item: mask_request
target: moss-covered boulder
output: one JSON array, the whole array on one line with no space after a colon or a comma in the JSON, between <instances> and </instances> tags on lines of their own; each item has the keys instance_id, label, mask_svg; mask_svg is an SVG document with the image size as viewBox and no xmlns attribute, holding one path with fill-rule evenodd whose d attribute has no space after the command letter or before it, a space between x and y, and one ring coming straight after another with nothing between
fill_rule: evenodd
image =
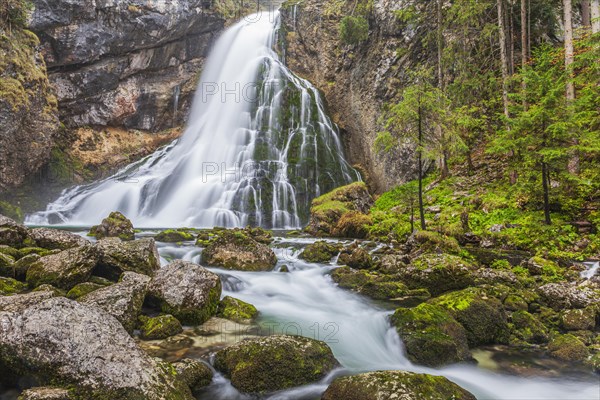
<instances>
[{"instance_id":1,"label":"moss-covered boulder","mask_svg":"<svg viewBox=\"0 0 600 400\"><path fill-rule=\"evenodd\" d=\"M85 246L64 250L58 253L39 258L29 266L26 275L26 280L31 287L35 287L44 283L52 285L62 289L69 290L79 283L87 281L96 265L98 260L98 254L95 248L89 244Z\"/></svg>"},{"instance_id":2,"label":"moss-covered boulder","mask_svg":"<svg viewBox=\"0 0 600 400\"><path fill-rule=\"evenodd\" d=\"M31 291L34 292L48 292L53 294L53 296L58 297L66 297L68 293L51 285L47 284L42 284Z\"/></svg>"},{"instance_id":3,"label":"moss-covered boulder","mask_svg":"<svg viewBox=\"0 0 600 400\"><path fill-rule=\"evenodd\" d=\"M372 268L374 264L373 259L370 253L364 248L357 246L350 246L352 247L343 250L340 254L338 260L338 264L342 265L346 265L352 268L357 269L367 269Z\"/></svg>"},{"instance_id":4,"label":"moss-covered boulder","mask_svg":"<svg viewBox=\"0 0 600 400\"><path fill-rule=\"evenodd\" d=\"M237 322L242 323L248 323L258 316L258 311L253 305L229 296L225 296L220 302L218 307L217 316Z\"/></svg>"},{"instance_id":5,"label":"moss-covered boulder","mask_svg":"<svg viewBox=\"0 0 600 400\"><path fill-rule=\"evenodd\" d=\"M31 266L42 257L37 254L31 254L24 256L17 260L12 266L11 276L17 279L21 280L25 280L27 272Z\"/></svg>"},{"instance_id":6,"label":"moss-covered boulder","mask_svg":"<svg viewBox=\"0 0 600 400\"><path fill-rule=\"evenodd\" d=\"M317 241L308 245L307 245L298 257L308 262L315 263L329 263L333 257L335 257L340 251L342 247L339 243L332 243L324 241Z\"/></svg>"},{"instance_id":7,"label":"moss-covered boulder","mask_svg":"<svg viewBox=\"0 0 600 400\"><path fill-rule=\"evenodd\" d=\"M73 393L69 389L53 387L34 387L36 388L27 389L22 392L19 396L17 400L75 400Z\"/></svg>"},{"instance_id":8,"label":"moss-covered boulder","mask_svg":"<svg viewBox=\"0 0 600 400\"><path fill-rule=\"evenodd\" d=\"M466 288L474 284L474 277L473 272L476 268L473 264L457 256L442 253L440 254L424 254L415 258L410 265L405 268L398 271L399 278L411 288L426 288L434 296L453 290L457 290Z\"/></svg>"},{"instance_id":9,"label":"moss-covered boulder","mask_svg":"<svg viewBox=\"0 0 600 400\"><path fill-rule=\"evenodd\" d=\"M568 331L593 330L596 325L596 309L593 307L588 307L584 309L577 309L567 310L562 313L560 319L562 328Z\"/></svg>"},{"instance_id":10,"label":"moss-covered boulder","mask_svg":"<svg viewBox=\"0 0 600 400\"><path fill-rule=\"evenodd\" d=\"M10 218L0 215L0 245L4 245L17 248L22 247L23 243L27 237L28 232L26 227L18 223Z\"/></svg>"},{"instance_id":11,"label":"moss-covered boulder","mask_svg":"<svg viewBox=\"0 0 600 400\"><path fill-rule=\"evenodd\" d=\"M548 345L548 350L551 356L565 361L574 362L582 362L589 356L589 352L586 346L579 338L571 334L556 334L550 341Z\"/></svg>"},{"instance_id":12,"label":"moss-covered boulder","mask_svg":"<svg viewBox=\"0 0 600 400\"><path fill-rule=\"evenodd\" d=\"M434 299L429 302L444 308L450 312L458 322L462 324L466 330L468 342L470 346L499 343L503 344L508 343L509 337L509 329L507 321L507 316L502 305L501 301L494 297L490 296L483 290L479 288L470 288L459 291L451 292Z\"/></svg>"},{"instance_id":13,"label":"moss-covered boulder","mask_svg":"<svg viewBox=\"0 0 600 400\"><path fill-rule=\"evenodd\" d=\"M96 306L117 319L129 333L133 332L139 314L140 314L146 293L147 287L150 280L148 276L131 272L125 272L118 283L102 288L93 291L79 298L78 301L84 304Z\"/></svg>"},{"instance_id":14,"label":"moss-covered boulder","mask_svg":"<svg viewBox=\"0 0 600 400\"><path fill-rule=\"evenodd\" d=\"M390 319L404 343L409 359L418 364L435 367L457 362L472 359L468 346L466 331L461 324L456 321L448 311L441 307L429 304L422 304L412 309L398 308Z\"/></svg>"},{"instance_id":15,"label":"moss-covered boulder","mask_svg":"<svg viewBox=\"0 0 600 400\"><path fill-rule=\"evenodd\" d=\"M510 294L504 299L503 303L506 310L511 311L519 311L523 310L527 311L529 306L527 302L524 298L519 295L515 294Z\"/></svg>"},{"instance_id":16,"label":"moss-covered boulder","mask_svg":"<svg viewBox=\"0 0 600 400\"><path fill-rule=\"evenodd\" d=\"M376 400L391 399L414 400L476 400L474 395L444 377L424 374L419 374L406 371L376 371L338 378L333 381L322 396L322 400Z\"/></svg>"},{"instance_id":17,"label":"moss-covered boulder","mask_svg":"<svg viewBox=\"0 0 600 400\"><path fill-rule=\"evenodd\" d=\"M139 316L140 324L140 337L144 340L158 340L165 339L171 336L177 335L183 331L181 323L174 316L167 314L155 317Z\"/></svg>"},{"instance_id":18,"label":"moss-covered boulder","mask_svg":"<svg viewBox=\"0 0 600 400\"><path fill-rule=\"evenodd\" d=\"M249 234L244 230L225 230L220 232L217 238L211 241L202 252L202 261L209 265L235 270L256 271L264 271L272 269L277 263L276 255L268 245L258 242Z\"/></svg>"},{"instance_id":19,"label":"moss-covered boulder","mask_svg":"<svg viewBox=\"0 0 600 400\"><path fill-rule=\"evenodd\" d=\"M565 309L584 308L595 302L598 302L598 297L594 290L588 287L579 287L568 282L560 282L558 283L548 283L539 287L537 291L540 297L541 303L557 311L561 311Z\"/></svg>"},{"instance_id":20,"label":"moss-covered boulder","mask_svg":"<svg viewBox=\"0 0 600 400\"><path fill-rule=\"evenodd\" d=\"M512 334L511 342L515 342L512 338L515 338L520 341L532 344L540 344L547 343L549 338L549 334L548 330L542 322L535 316L524 310L518 310L520 311L513 312L511 316L512 326Z\"/></svg>"},{"instance_id":21,"label":"moss-covered boulder","mask_svg":"<svg viewBox=\"0 0 600 400\"><path fill-rule=\"evenodd\" d=\"M0 275L7 277L15 277L14 267L13 266L15 261L13 257L7 254L4 254L0 253Z\"/></svg>"},{"instance_id":22,"label":"moss-covered boulder","mask_svg":"<svg viewBox=\"0 0 600 400\"><path fill-rule=\"evenodd\" d=\"M538 256L535 256L522 263L523 266L527 268L530 275L535 276L541 275L548 277L556 277L560 279L564 273L564 269L562 268L556 263L554 261L548 260Z\"/></svg>"},{"instance_id":23,"label":"moss-covered boulder","mask_svg":"<svg viewBox=\"0 0 600 400\"><path fill-rule=\"evenodd\" d=\"M10 295L20 293L27 289L27 285L12 278L0 277L0 295L5 295L3 296Z\"/></svg>"},{"instance_id":24,"label":"moss-covered boulder","mask_svg":"<svg viewBox=\"0 0 600 400\"><path fill-rule=\"evenodd\" d=\"M200 361L189 359L183 359L173 363L178 376L178 377L186 383L194 393L207 386L211 383L213 376L213 371L208 365Z\"/></svg>"},{"instance_id":25,"label":"moss-covered boulder","mask_svg":"<svg viewBox=\"0 0 600 400\"><path fill-rule=\"evenodd\" d=\"M230 379L233 386L242 392L249 393L261 394L303 385L317 381L323 377L338 365L330 348L323 342L303 337L280 335L243 340L216 353L214 367L221 371Z\"/></svg>"},{"instance_id":26,"label":"moss-covered boulder","mask_svg":"<svg viewBox=\"0 0 600 400\"><path fill-rule=\"evenodd\" d=\"M29 239L32 240L35 246L45 249L58 249L63 250L75 247L84 246L90 242L80 236L70 232L58 229L44 228L35 228L29 230Z\"/></svg>"},{"instance_id":27,"label":"moss-covered boulder","mask_svg":"<svg viewBox=\"0 0 600 400\"><path fill-rule=\"evenodd\" d=\"M313 200L310 211L311 215L309 223L305 230L312 235L317 236L333 236L338 235L346 237L354 237L356 234L358 238L362 238L366 233L365 225L369 224L370 220L367 215L373 203L373 199L369 193L366 184L362 182L356 182L349 185L338 188Z\"/></svg>"},{"instance_id":28,"label":"moss-covered boulder","mask_svg":"<svg viewBox=\"0 0 600 400\"><path fill-rule=\"evenodd\" d=\"M199 265L187 261L177 260L160 269L153 278L148 288L148 301L152 304L158 306L164 313L173 315L184 324L197 325L201 324L216 314L221 294L221 282L219 276Z\"/></svg>"},{"instance_id":29,"label":"moss-covered boulder","mask_svg":"<svg viewBox=\"0 0 600 400\"><path fill-rule=\"evenodd\" d=\"M99 254L99 259L94 274L114 281L118 280L122 273L129 271L151 276L160 268L160 257L155 242L153 238L145 238L137 240L127 241L123 241L117 238L106 238L98 241L95 246Z\"/></svg>"},{"instance_id":30,"label":"moss-covered boulder","mask_svg":"<svg viewBox=\"0 0 600 400\"><path fill-rule=\"evenodd\" d=\"M90 282L84 282L76 285L67 292L66 296L71 299L76 299L88 294L96 290L103 288L105 286Z\"/></svg>"},{"instance_id":31,"label":"moss-covered boulder","mask_svg":"<svg viewBox=\"0 0 600 400\"><path fill-rule=\"evenodd\" d=\"M431 231L418 231L409 239L408 243L411 247L411 253L441 253L458 254L461 250L459 243L455 238Z\"/></svg>"},{"instance_id":32,"label":"moss-covered boulder","mask_svg":"<svg viewBox=\"0 0 600 400\"><path fill-rule=\"evenodd\" d=\"M4 245L0 245L0 255L4 255L7 256L14 261L16 259L20 258L21 256L20 250L9 246Z\"/></svg>"},{"instance_id":33,"label":"moss-covered boulder","mask_svg":"<svg viewBox=\"0 0 600 400\"><path fill-rule=\"evenodd\" d=\"M156 241L163 242L174 243L186 241L191 241L195 239L194 235L188 231L179 229L168 229L157 234L154 238Z\"/></svg>"},{"instance_id":34,"label":"moss-covered boulder","mask_svg":"<svg viewBox=\"0 0 600 400\"><path fill-rule=\"evenodd\" d=\"M108 217L103 220L100 225L94 226L90 229L89 236L93 236L99 239L110 237L117 237L123 240L135 240L135 234L133 226L130 220L125 217L121 212L111 212Z\"/></svg>"}]
</instances>

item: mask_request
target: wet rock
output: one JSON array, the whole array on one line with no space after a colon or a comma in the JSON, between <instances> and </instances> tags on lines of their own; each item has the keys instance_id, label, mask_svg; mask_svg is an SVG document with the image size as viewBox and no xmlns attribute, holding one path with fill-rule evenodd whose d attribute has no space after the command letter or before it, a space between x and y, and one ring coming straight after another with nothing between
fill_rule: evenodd
<instances>
[{"instance_id":1,"label":"wet rock","mask_svg":"<svg viewBox=\"0 0 600 400\"><path fill-rule=\"evenodd\" d=\"M90 245L64 250L59 253L42 257L30 265L26 274L26 280L31 287L35 287L42 284L47 283L62 289L68 290L79 283L85 282L91 275L92 271L96 266L98 259L98 254L95 248Z\"/></svg>"},{"instance_id":2,"label":"wet rock","mask_svg":"<svg viewBox=\"0 0 600 400\"><path fill-rule=\"evenodd\" d=\"M203 362L191 359L183 359L174 363L173 363L178 375L190 388L194 392L195 392L210 384L213 377L213 372L211 368Z\"/></svg>"},{"instance_id":3,"label":"wet rock","mask_svg":"<svg viewBox=\"0 0 600 400\"><path fill-rule=\"evenodd\" d=\"M311 213L309 225L304 230L314 236L334 236L335 234L347 237L351 237L358 234L358 238L363 238L367 232L363 226L370 223L367 214L373 204L373 199L369 193L366 185L362 182L356 182L349 185L338 188L313 200L311 208Z\"/></svg>"},{"instance_id":4,"label":"wet rock","mask_svg":"<svg viewBox=\"0 0 600 400\"><path fill-rule=\"evenodd\" d=\"M549 283L538 288L538 293L542 301L550 307L557 311L574 308L583 308L597 301L597 297L591 289L587 288L579 288L566 282L561 282L559 283Z\"/></svg>"},{"instance_id":5,"label":"wet rock","mask_svg":"<svg viewBox=\"0 0 600 400\"><path fill-rule=\"evenodd\" d=\"M6 296L9 295L20 293L26 290L27 286L23 283L11 278L0 277L0 295Z\"/></svg>"},{"instance_id":6,"label":"wet rock","mask_svg":"<svg viewBox=\"0 0 600 400\"><path fill-rule=\"evenodd\" d=\"M548 345L548 350L553 357L566 361L573 362L580 362L585 360L588 356L589 352L584 343L574 335L568 334L560 335L560 334L553 337Z\"/></svg>"},{"instance_id":7,"label":"wet rock","mask_svg":"<svg viewBox=\"0 0 600 400\"><path fill-rule=\"evenodd\" d=\"M93 274L115 281L120 277L122 273L129 271L150 276L153 276L160 267L160 257L153 238L145 238L137 240L127 241L122 241L117 238L106 238L98 241L96 245L99 255L98 265Z\"/></svg>"},{"instance_id":8,"label":"wet rock","mask_svg":"<svg viewBox=\"0 0 600 400\"><path fill-rule=\"evenodd\" d=\"M89 241L76 234L62 230L46 228L36 228L29 230L29 238L34 242L36 246L46 249L58 249L62 250L82 246L89 244Z\"/></svg>"},{"instance_id":9,"label":"wet rock","mask_svg":"<svg viewBox=\"0 0 600 400\"><path fill-rule=\"evenodd\" d=\"M337 362L328 346L323 342L302 337L279 335L244 340L217 352L215 359L215 367L229 377L233 386L242 392L261 394L303 385L317 381L322 378L336 366Z\"/></svg>"},{"instance_id":10,"label":"wet rock","mask_svg":"<svg viewBox=\"0 0 600 400\"><path fill-rule=\"evenodd\" d=\"M194 240L194 235L184 230L173 229L169 229L161 232L154 237L155 241L174 243Z\"/></svg>"},{"instance_id":11,"label":"wet rock","mask_svg":"<svg viewBox=\"0 0 600 400\"><path fill-rule=\"evenodd\" d=\"M30 254L23 257L18 260L12 265L12 269L11 276L14 276L16 279L25 280L27 272L31 266L33 264L39 260L40 256L36 254Z\"/></svg>"},{"instance_id":12,"label":"wet rock","mask_svg":"<svg viewBox=\"0 0 600 400\"><path fill-rule=\"evenodd\" d=\"M104 285L100 285L95 283L89 282L84 282L76 285L67 292L66 296L70 299L76 299L88 294L96 290L100 289L104 287Z\"/></svg>"},{"instance_id":13,"label":"wet rock","mask_svg":"<svg viewBox=\"0 0 600 400\"><path fill-rule=\"evenodd\" d=\"M248 323L258 315L257 309L251 304L244 302L243 301L226 295L220 302L218 308L216 316L240 323Z\"/></svg>"},{"instance_id":14,"label":"wet rock","mask_svg":"<svg viewBox=\"0 0 600 400\"><path fill-rule=\"evenodd\" d=\"M538 318L528 312L523 310L520 310L512 313L511 317L513 328L512 334L518 339L530 344L540 344L548 342L549 336L548 329L540 322Z\"/></svg>"},{"instance_id":15,"label":"wet rock","mask_svg":"<svg viewBox=\"0 0 600 400\"><path fill-rule=\"evenodd\" d=\"M338 259L338 264L345 265L355 269L370 269L373 265L373 260L369 252L365 249L361 247L356 246L343 250Z\"/></svg>"},{"instance_id":16,"label":"wet rock","mask_svg":"<svg viewBox=\"0 0 600 400\"><path fill-rule=\"evenodd\" d=\"M317 241L306 246L304 250L300 253L299 258L312 263L329 263L333 257L339 253L341 249L341 245L336 243L331 243L324 241Z\"/></svg>"},{"instance_id":17,"label":"wet rock","mask_svg":"<svg viewBox=\"0 0 600 400\"><path fill-rule=\"evenodd\" d=\"M435 367L472 359L469 350L466 331L462 325L454 319L448 311L441 307L428 304L422 304L412 309L398 308L391 318L392 323L395 327L405 346L409 359L416 363L428 366Z\"/></svg>"},{"instance_id":18,"label":"wet rock","mask_svg":"<svg viewBox=\"0 0 600 400\"><path fill-rule=\"evenodd\" d=\"M135 234L133 226L130 220L125 217L124 215L119 212L111 212L109 216L102 221L100 225L94 226L90 229L89 235L94 236L99 239L110 237L117 237L122 240L135 240Z\"/></svg>"},{"instance_id":19,"label":"wet rock","mask_svg":"<svg viewBox=\"0 0 600 400\"><path fill-rule=\"evenodd\" d=\"M167 266L160 269L153 278L148 288L149 301L158 305L164 313L173 315L184 324L200 325L216 313L221 293L221 283L218 276L199 265L187 261L177 260Z\"/></svg>"},{"instance_id":20,"label":"wet rock","mask_svg":"<svg viewBox=\"0 0 600 400\"><path fill-rule=\"evenodd\" d=\"M34 387L36 388L27 389L23 391L17 400L75 400L71 392L67 389L52 387Z\"/></svg>"},{"instance_id":21,"label":"wet rock","mask_svg":"<svg viewBox=\"0 0 600 400\"><path fill-rule=\"evenodd\" d=\"M23 243L27 237L28 232L26 227L7 217L0 215L0 245L5 245L11 247L21 247Z\"/></svg>"},{"instance_id":22,"label":"wet rock","mask_svg":"<svg viewBox=\"0 0 600 400\"><path fill-rule=\"evenodd\" d=\"M125 272L122 277L120 282L113 285L95 290L79 298L78 301L84 304L96 306L117 319L130 334L135 326L143 304L148 284L150 280L148 276L131 272Z\"/></svg>"},{"instance_id":23,"label":"wet rock","mask_svg":"<svg viewBox=\"0 0 600 400\"><path fill-rule=\"evenodd\" d=\"M218 237L209 243L202 253L202 259L206 264L234 270L259 271L264 271L272 269L277 263L276 255L270 247L255 240L243 230L225 230L219 233Z\"/></svg>"},{"instance_id":24,"label":"wet rock","mask_svg":"<svg viewBox=\"0 0 600 400\"><path fill-rule=\"evenodd\" d=\"M374 371L335 379L322 396L322 400L374 400L391 399L414 400L445 400L449 399L460 400L476 400L474 395L444 377L401 371Z\"/></svg>"},{"instance_id":25,"label":"wet rock","mask_svg":"<svg viewBox=\"0 0 600 400\"><path fill-rule=\"evenodd\" d=\"M509 338L509 330L507 322L507 317L502 304L497 298L490 296L484 291L478 288L470 288L459 291L451 292L443 295L437 298L430 300L431 304L437 305L449 311L457 321L463 325L466 330L468 342L470 346L477 346L485 344L492 344L496 343L503 344L508 342Z\"/></svg>"},{"instance_id":26,"label":"wet rock","mask_svg":"<svg viewBox=\"0 0 600 400\"><path fill-rule=\"evenodd\" d=\"M183 329L180 322L174 317L171 315L167 314L154 317L139 316L139 319L141 323L140 330L140 337L144 340L161 340L181 333Z\"/></svg>"},{"instance_id":27,"label":"wet rock","mask_svg":"<svg viewBox=\"0 0 600 400\"><path fill-rule=\"evenodd\" d=\"M174 376L174 370L172 366L154 359L141 350L116 319L97 308L87 306L63 297L56 297L33 304L26 308L11 312L0 312L0 320L5 328L0 333L0 363L9 363L17 371L35 376L41 383L50 382L71 387L72 393L79 398L105 398L161 400L166 399L193 399L186 385Z\"/></svg>"},{"instance_id":28,"label":"wet rock","mask_svg":"<svg viewBox=\"0 0 600 400\"><path fill-rule=\"evenodd\" d=\"M596 324L596 311L593 307L588 307L584 309L577 309L567 310L562 313L561 318L561 327L568 331L589 330L593 330Z\"/></svg>"}]
</instances>

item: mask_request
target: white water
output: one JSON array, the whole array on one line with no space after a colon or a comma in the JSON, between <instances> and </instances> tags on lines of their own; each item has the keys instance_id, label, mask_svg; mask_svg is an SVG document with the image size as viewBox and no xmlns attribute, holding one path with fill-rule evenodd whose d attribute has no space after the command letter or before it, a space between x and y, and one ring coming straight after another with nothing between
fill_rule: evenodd
<instances>
[{"instance_id":1,"label":"white water","mask_svg":"<svg viewBox=\"0 0 600 400\"><path fill-rule=\"evenodd\" d=\"M600 268L600 262L596 262L594 263L584 263L585 266L586 264L587 269L581 272L580 276L584 279L588 280L594 277L597 273Z\"/></svg>"},{"instance_id":2,"label":"white water","mask_svg":"<svg viewBox=\"0 0 600 400\"><path fill-rule=\"evenodd\" d=\"M312 198L360 178L345 160L336 127L327 116L318 92L310 83L295 76L281 63L272 48L276 40L279 14L263 12L248 17L227 30L217 42L208 59L199 84L186 131L179 141L157 152L142 162L129 166L114 176L95 184L71 188L65 192L44 211L28 216L26 223L34 225L56 225L89 226L97 223L100 218L117 209L130 218L136 227L200 227L257 225L273 228L298 228L307 222L308 210Z\"/></svg>"},{"instance_id":3,"label":"white water","mask_svg":"<svg viewBox=\"0 0 600 400\"><path fill-rule=\"evenodd\" d=\"M439 369L426 368L411 364L404 355L401 341L387 320L391 312L379 308L367 299L337 287L326 274L335 266L305 263L296 256L300 251L293 248L307 244L308 239L283 239L283 244L288 243L290 248L274 248L279 260L278 265L273 272L247 272L211 269L221 275L224 287L223 296L230 295L255 305L260 312L265 333L280 333L299 334L325 341L332 349L335 355L347 372L356 373L371 370L397 369L445 376L473 393L480 399L532 400L537 399L568 400L585 400L600 399L600 383L593 378L583 376L581 380L566 378L519 377L485 370L473 365L454 365ZM336 374L334 373L321 382L272 395L271 399L317 399ZM221 376L217 376L207 394L207 398L228 400L248 398L241 395ZM196 262L200 262L200 249L192 247L178 247L170 245L160 249L161 254ZM282 264L288 265L289 273L276 272Z\"/></svg>"}]
</instances>

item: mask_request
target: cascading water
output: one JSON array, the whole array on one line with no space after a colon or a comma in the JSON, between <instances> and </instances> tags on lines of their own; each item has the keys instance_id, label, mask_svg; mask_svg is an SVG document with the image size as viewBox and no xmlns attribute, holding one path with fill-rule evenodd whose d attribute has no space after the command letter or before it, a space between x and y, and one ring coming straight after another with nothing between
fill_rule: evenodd
<instances>
[{"instance_id":1,"label":"cascading water","mask_svg":"<svg viewBox=\"0 0 600 400\"><path fill-rule=\"evenodd\" d=\"M298 228L307 222L310 203L313 198L334 188L359 179L357 172L350 167L344 158L337 129L327 115L318 91L308 82L293 75L280 61L272 47L276 41L279 12L263 12L249 16L226 31L217 42L208 60L199 85L186 131L179 141L157 152L145 160L124 169L116 175L98 183L68 189L44 211L28 216L26 223L40 225L91 225L97 223L99 217L117 209L125 214L139 227L199 227L256 225L271 228Z\"/></svg>"}]
</instances>

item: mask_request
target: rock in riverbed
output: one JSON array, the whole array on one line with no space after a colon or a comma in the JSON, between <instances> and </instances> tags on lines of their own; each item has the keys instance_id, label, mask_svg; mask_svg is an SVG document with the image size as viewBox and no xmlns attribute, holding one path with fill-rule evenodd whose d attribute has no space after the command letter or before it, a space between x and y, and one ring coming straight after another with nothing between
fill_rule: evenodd
<instances>
[{"instance_id":1,"label":"rock in riverbed","mask_svg":"<svg viewBox=\"0 0 600 400\"><path fill-rule=\"evenodd\" d=\"M130 241L123 241L117 238L106 238L108 239L99 240L96 245L99 255L99 259L95 274L102 276L115 281L120 277L123 272L129 271L151 276L160 268L160 257L154 239L150 238L146 238Z\"/></svg>"},{"instance_id":2,"label":"rock in riverbed","mask_svg":"<svg viewBox=\"0 0 600 400\"><path fill-rule=\"evenodd\" d=\"M254 239L248 230L224 230L219 233L217 238L211 241L202 252L202 259L207 264L233 270L258 271L264 271L272 269L277 264L277 259L275 254L269 246Z\"/></svg>"},{"instance_id":3,"label":"rock in riverbed","mask_svg":"<svg viewBox=\"0 0 600 400\"><path fill-rule=\"evenodd\" d=\"M90 276L97 263L98 258L98 254L95 248L91 244L62 251L59 253L46 256L41 258L30 265L26 274L26 280L31 287L35 287L43 284L50 284L56 287L67 290L78 284L86 281Z\"/></svg>"}]
</instances>

